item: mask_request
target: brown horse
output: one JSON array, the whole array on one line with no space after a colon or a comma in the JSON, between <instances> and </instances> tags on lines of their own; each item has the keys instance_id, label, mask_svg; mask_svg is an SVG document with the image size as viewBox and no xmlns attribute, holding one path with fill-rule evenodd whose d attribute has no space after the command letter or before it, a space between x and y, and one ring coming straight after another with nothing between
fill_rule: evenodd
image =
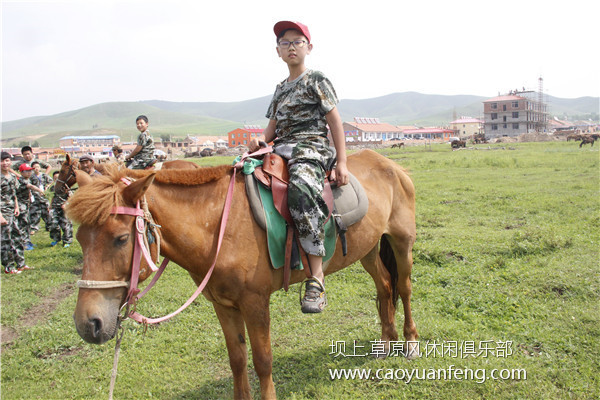
<instances>
[{"instance_id":1,"label":"brown horse","mask_svg":"<svg viewBox=\"0 0 600 400\"><path fill-rule=\"evenodd\" d=\"M591 146L592 148L595 141L596 140L592 137L583 135L585 136L582 136L581 142L579 146L580 148L584 145L587 144L591 144Z\"/></svg>"},{"instance_id":2,"label":"brown horse","mask_svg":"<svg viewBox=\"0 0 600 400\"><path fill-rule=\"evenodd\" d=\"M404 142L399 142L401 143L396 143L391 146L391 148L401 148L405 146Z\"/></svg>"},{"instance_id":3,"label":"brown horse","mask_svg":"<svg viewBox=\"0 0 600 400\"><path fill-rule=\"evenodd\" d=\"M79 169L79 162L77 158L72 158L67 154L64 162L61 163L58 177L55 185L55 189L59 194L63 194L65 191L70 189L76 182L75 170ZM200 168L198 165L192 162L181 160L172 160L172 161L163 162L162 169L196 169ZM101 173L103 173L105 166L110 164L95 164L94 167Z\"/></svg>"},{"instance_id":4,"label":"brown horse","mask_svg":"<svg viewBox=\"0 0 600 400\"><path fill-rule=\"evenodd\" d=\"M197 285L202 281L215 256L220 220L232 171L231 165L190 170L133 171L127 174L139 178L128 186L120 181L124 173L114 170L107 175L92 179L86 174L78 173L79 188L67 207L69 217L81 223L76 236L83 249L83 280L112 281L128 281L131 273L135 231L133 216L110 214L114 206L132 207L145 196L153 218L161 227L161 254L187 270ZM380 338L388 344L398 339L395 317L398 296L402 299L404 315L404 337L413 347L408 356L412 358L418 354L417 329L412 317L410 302L411 292L412 248L416 237L414 185L400 165L370 150L364 150L348 157L348 167L365 188L369 202L368 213L362 220L349 228L347 233L348 253L344 257L339 243L325 271L326 276L359 260L375 282L382 333ZM269 302L271 293L283 287L283 268L275 270L270 265L265 232L254 222L244 188L244 177L239 174L235 180L233 202L221 250L213 273L203 293L213 305L223 330L234 381L234 398L251 399L247 367L246 329L250 340L255 369L259 378L262 398L276 398L272 375ZM118 310L124 304L127 288L96 289L80 288L74 315L77 332L87 342L101 344L116 336ZM290 283L301 282L305 276L304 271L293 270L291 274Z\"/></svg>"},{"instance_id":5,"label":"brown horse","mask_svg":"<svg viewBox=\"0 0 600 400\"><path fill-rule=\"evenodd\" d=\"M457 149L461 147L466 148L466 141L464 140L455 140L451 142L451 148L453 149Z\"/></svg>"}]
</instances>

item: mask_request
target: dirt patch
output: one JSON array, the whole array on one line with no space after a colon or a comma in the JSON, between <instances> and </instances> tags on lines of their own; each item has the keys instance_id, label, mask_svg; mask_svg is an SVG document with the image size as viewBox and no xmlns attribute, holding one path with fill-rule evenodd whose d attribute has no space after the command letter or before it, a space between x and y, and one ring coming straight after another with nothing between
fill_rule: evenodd
<instances>
[{"instance_id":1,"label":"dirt patch","mask_svg":"<svg viewBox=\"0 0 600 400\"><path fill-rule=\"evenodd\" d=\"M19 331L44 323L60 302L73 293L75 287L75 283L64 283L48 296L43 299L42 302L32 307L25 312L15 328L11 327L2 326L1 331L1 343L2 347L8 346L19 338Z\"/></svg>"}]
</instances>

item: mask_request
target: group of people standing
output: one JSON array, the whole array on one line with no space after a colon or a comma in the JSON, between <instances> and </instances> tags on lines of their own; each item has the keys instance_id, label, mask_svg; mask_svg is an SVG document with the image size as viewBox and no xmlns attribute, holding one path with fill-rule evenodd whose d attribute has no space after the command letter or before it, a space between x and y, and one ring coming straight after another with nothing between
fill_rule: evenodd
<instances>
[{"instance_id":1,"label":"group of people standing","mask_svg":"<svg viewBox=\"0 0 600 400\"><path fill-rule=\"evenodd\" d=\"M25 251L35 249L30 237L39 230L40 220L44 221L46 230L50 235L52 248L62 242L63 248L68 248L73 240L73 227L71 221L66 217L64 208L70 194L68 190L59 193L54 191L54 184L58 178L59 171L54 171L52 179L49 175L52 166L44 161L34 159L32 148L25 145L21 150L22 159L13 163L11 155L7 152L1 152L1 203L0 212L1 234L1 261L5 274L18 274L33 268L25 263ZM133 169L142 169L154 159L154 144L148 130L148 118L142 114L136 120L136 126L140 132L135 149L126 158L120 145L112 148L117 162L124 163ZM93 177L101 174L95 169L94 158L89 155L84 155L79 158L79 168ZM55 192L50 202L46 194L50 192Z\"/></svg>"},{"instance_id":2,"label":"group of people standing","mask_svg":"<svg viewBox=\"0 0 600 400\"><path fill-rule=\"evenodd\" d=\"M6 274L17 274L32 268L25 263L24 251L33 249L34 245L31 241L31 236L39 230L40 220L44 221L46 230L50 232L51 237L59 237L53 242L55 246L60 240L62 226L64 234L62 236L64 247L68 247L72 241L72 224L67 231L65 224L61 219L62 213L55 212L58 207L62 210L64 203L55 195L50 204L46 194L55 180L48 175L51 168L50 164L33 158L33 152L30 146L24 146L21 150L23 159L13 163L11 155L7 152L1 152L1 203L0 212L1 234L1 260Z\"/></svg>"}]
</instances>

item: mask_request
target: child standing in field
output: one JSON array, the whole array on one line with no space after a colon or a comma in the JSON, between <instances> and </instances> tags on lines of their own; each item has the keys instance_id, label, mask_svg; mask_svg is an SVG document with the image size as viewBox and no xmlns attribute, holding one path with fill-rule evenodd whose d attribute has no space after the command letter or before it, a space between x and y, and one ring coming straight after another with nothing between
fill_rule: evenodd
<instances>
[{"instance_id":1,"label":"child standing in field","mask_svg":"<svg viewBox=\"0 0 600 400\"><path fill-rule=\"evenodd\" d=\"M324 284L323 259L325 255L324 238L324 226L329 210L322 196L326 177L326 170L335 162L337 154L337 165L331 176L335 179L338 186L348 184L348 172L346 162L345 141L341 118L336 107L338 100L333 86L323 73L309 69L305 65L305 59L310 53L313 47L309 30L305 25L298 22L281 21L274 25L274 31L277 38L277 54L287 65L290 75L278 84L266 116L270 120L264 132L264 142L274 141L273 151L289 161L288 207L298 231L300 243L307 256L312 277L306 281L306 289L302 304L302 313L320 313L327 304ZM250 151L258 150L259 142L254 138L250 143ZM327 125L330 129L335 148L330 147Z\"/></svg>"},{"instance_id":2,"label":"child standing in field","mask_svg":"<svg viewBox=\"0 0 600 400\"><path fill-rule=\"evenodd\" d=\"M155 158L154 153L155 148L153 139L148 130L148 126L149 124L148 119L145 115L141 115L136 118L136 126L140 134L137 140L137 145L131 153L125 160L130 162L127 167L130 169L143 169Z\"/></svg>"},{"instance_id":3,"label":"child standing in field","mask_svg":"<svg viewBox=\"0 0 600 400\"><path fill-rule=\"evenodd\" d=\"M9 153L3 151L1 154L1 165L0 186L1 192L0 213L1 247L1 261L5 274L18 274L29 268L25 263L24 254L24 239L17 222L20 211L17 197L18 179L11 171L11 157Z\"/></svg>"}]
</instances>

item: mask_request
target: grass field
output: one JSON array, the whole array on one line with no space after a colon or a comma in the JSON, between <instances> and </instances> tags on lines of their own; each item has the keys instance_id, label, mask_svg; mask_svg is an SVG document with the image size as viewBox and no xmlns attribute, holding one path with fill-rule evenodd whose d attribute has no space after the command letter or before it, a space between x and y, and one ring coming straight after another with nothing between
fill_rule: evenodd
<instances>
[{"instance_id":1,"label":"grass field","mask_svg":"<svg viewBox=\"0 0 600 400\"><path fill-rule=\"evenodd\" d=\"M328 307L322 315L301 315L295 284L288 294L280 290L271 297L272 337L275 385L280 399L596 399L600 398L600 244L600 161L598 147L578 149L577 144L553 142L482 146L477 150L450 151L449 145L378 150L409 170L417 191L417 240L414 250L412 307L421 342L421 358L411 361L395 355L383 360L363 354L376 352L380 332L373 281L358 263L328 278ZM107 399L115 341L102 346L87 345L77 336L71 316L77 299L74 284L81 274L81 249L77 243L68 249L51 248L45 231L33 237L37 249L26 253L27 261L37 268L18 276L2 275L2 399ZM232 379L221 329L209 302L202 298L173 320L145 331L131 320L125 322L115 399L223 399L232 398ZM173 266L138 307L144 314L163 315L177 308L195 288L184 270ZM331 379L332 369L371 372L370 379ZM207 163L231 163L231 158L202 158ZM250 373L255 398L259 397L258 378ZM402 313L398 312L398 326L401 333Z\"/></svg>"}]
</instances>

